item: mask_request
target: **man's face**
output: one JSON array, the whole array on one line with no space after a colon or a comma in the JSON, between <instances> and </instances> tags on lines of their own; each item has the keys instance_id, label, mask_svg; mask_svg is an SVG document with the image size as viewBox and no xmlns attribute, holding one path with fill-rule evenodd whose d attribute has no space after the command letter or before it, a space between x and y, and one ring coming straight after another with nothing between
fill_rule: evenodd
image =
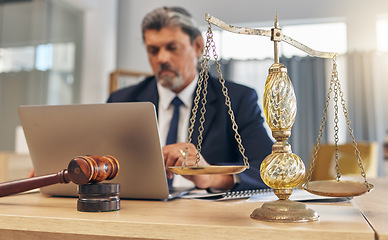
<instances>
[{"instance_id":1,"label":"man's face","mask_svg":"<svg viewBox=\"0 0 388 240\"><path fill-rule=\"evenodd\" d=\"M186 87L194 78L197 72L198 57L201 55L203 47L202 37L198 36L196 40L192 44L188 35L182 31L180 27L173 28L163 27L160 31L154 30L146 30L144 34L144 41L148 55L149 61L155 76L162 86L168 88L177 93Z\"/></svg>"}]
</instances>

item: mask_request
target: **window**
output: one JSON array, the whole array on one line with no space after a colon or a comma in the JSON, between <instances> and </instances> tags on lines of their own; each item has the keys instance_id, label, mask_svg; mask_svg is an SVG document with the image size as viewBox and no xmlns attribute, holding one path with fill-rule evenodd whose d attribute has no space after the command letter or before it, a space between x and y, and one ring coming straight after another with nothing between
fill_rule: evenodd
<instances>
[{"instance_id":1,"label":"window","mask_svg":"<svg viewBox=\"0 0 388 240\"><path fill-rule=\"evenodd\" d=\"M46 71L52 68L52 64L53 52L52 44L43 44L45 45L41 45L37 46L36 51L36 60L35 65L36 69L42 71Z\"/></svg>"},{"instance_id":2,"label":"window","mask_svg":"<svg viewBox=\"0 0 388 240\"><path fill-rule=\"evenodd\" d=\"M82 63L78 63L81 55L83 41L82 37L84 12L61 1L49 0L41 0L37 1L26 1L20 4L0 4L1 23L0 28L1 43L0 50L0 104L0 151L13 151L15 147L15 130L19 124L16 108L21 105L72 104L79 101Z\"/></svg>"},{"instance_id":3,"label":"window","mask_svg":"<svg viewBox=\"0 0 388 240\"><path fill-rule=\"evenodd\" d=\"M72 72L74 69L75 47L75 43L67 43L45 44L35 46L29 46L10 48L0 48L0 72L11 72L30 71L34 69L42 71L53 70L63 72Z\"/></svg>"},{"instance_id":4,"label":"window","mask_svg":"<svg viewBox=\"0 0 388 240\"><path fill-rule=\"evenodd\" d=\"M342 22L338 22L336 23L308 24L291 26L285 26L283 29L283 33L288 36L305 45L315 50L319 51L330 52L334 52L342 54L347 52L347 31L346 24ZM287 57L296 56L307 56L306 53L284 42L281 46L282 50L282 54Z\"/></svg>"},{"instance_id":5,"label":"window","mask_svg":"<svg viewBox=\"0 0 388 240\"><path fill-rule=\"evenodd\" d=\"M379 51L381 51L388 52L388 18L384 18L386 19L378 19L376 23L377 35L377 47Z\"/></svg>"},{"instance_id":6,"label":"window","mask_svg":"<svg viewBox=\"0 0 388 240\"><path fill-rule=\"evenodd\" d=\"M34 58L35 50L33 46L26 46L24 47L2 48L0 48L0 73L5 72L10 72L31 71L34 67Z\"/></svg>"}]
</instances>

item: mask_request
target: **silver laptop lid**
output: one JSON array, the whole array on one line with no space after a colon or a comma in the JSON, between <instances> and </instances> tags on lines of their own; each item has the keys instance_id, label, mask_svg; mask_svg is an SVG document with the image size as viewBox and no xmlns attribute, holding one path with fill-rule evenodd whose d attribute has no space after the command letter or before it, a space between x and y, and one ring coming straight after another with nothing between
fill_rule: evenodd
<instances>
[{"instance_id":1,"label":"silver laptop lid","mask_svg":"<svg viewBox=\"0 0 388 240\"><path fill-rule=\"evenodd\" d=\"M120 198L151 199L167 199L169 195L158 129L154 104L147 102L134 103L83 104L77 105L43 106L22 106L18 108L19 115L24 131L35 171L37 176L54 173L66 168L72 158L82 155L111 155L118 159L120 166L119 175L110 182L120 183ZM71 183L67 184L58 184L42 188L41 192L47 195L68 196L78 196L76 184Z\"/></svg>"}]
</instances>

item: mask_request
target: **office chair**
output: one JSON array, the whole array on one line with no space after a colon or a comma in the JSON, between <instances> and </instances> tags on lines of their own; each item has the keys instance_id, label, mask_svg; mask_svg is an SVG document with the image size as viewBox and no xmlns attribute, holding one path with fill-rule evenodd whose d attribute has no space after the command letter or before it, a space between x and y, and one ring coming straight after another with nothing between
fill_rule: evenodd
<instances>
[{"instance_id":1,"label":"office chair","mask_svg":"<svg viewBox=\"0 0 388 240\"><path fill-rule=\"evenodd\" d=\"M335 158L335 144L321 144L315 162L314 170L312 174L311 180L331 180L336 179ZM361 176L361 170L358 164L357 157L355 153L355 149L352 143L347 143L338 145L339 167L339 171L344 178L351 178ZM375 142L361 142L357 144L357 147L360 152L360 156L363 162L364 169L366 174L368 178L376 178L378 174L378 144Z\"/></svg>"}]
</instances>

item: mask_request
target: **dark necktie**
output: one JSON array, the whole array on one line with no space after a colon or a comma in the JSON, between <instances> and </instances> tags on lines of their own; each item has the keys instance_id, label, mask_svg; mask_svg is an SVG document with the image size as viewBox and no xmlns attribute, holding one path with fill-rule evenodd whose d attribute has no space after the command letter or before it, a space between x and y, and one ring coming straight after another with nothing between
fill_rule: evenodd
<instances>
[{"instance_id":1,"label":"dark necktie","mask_svg":"<svg viewBox=\"0 0 388 240\"><path fill-rule=\"evenodd\" d=\"M173 115L171 120L170 125L169 131L167 136L166 145L172 144L177 142L178 125L179 121L179 113L180 105L184 104L183 103L177 96L172 100L171 104L174 106L174 110Z\"/></svg>"},{"instance_id":2,"label":"dark necktie","mask_svg":"<svg viewBox=\"0 0 388 240\"><path fill-rule=\"evenodd\" d=\"M177 137L179 118L179 113L180 105L184 103L176 96L172 101L171 103L174 107L174 110L173 115L171 120L170 125L169 131L167 136L166 145L172 144L177 142ZM172 186L173 179L167 179L169 188L173 187Z\"/></svg>"}]
</instances>

